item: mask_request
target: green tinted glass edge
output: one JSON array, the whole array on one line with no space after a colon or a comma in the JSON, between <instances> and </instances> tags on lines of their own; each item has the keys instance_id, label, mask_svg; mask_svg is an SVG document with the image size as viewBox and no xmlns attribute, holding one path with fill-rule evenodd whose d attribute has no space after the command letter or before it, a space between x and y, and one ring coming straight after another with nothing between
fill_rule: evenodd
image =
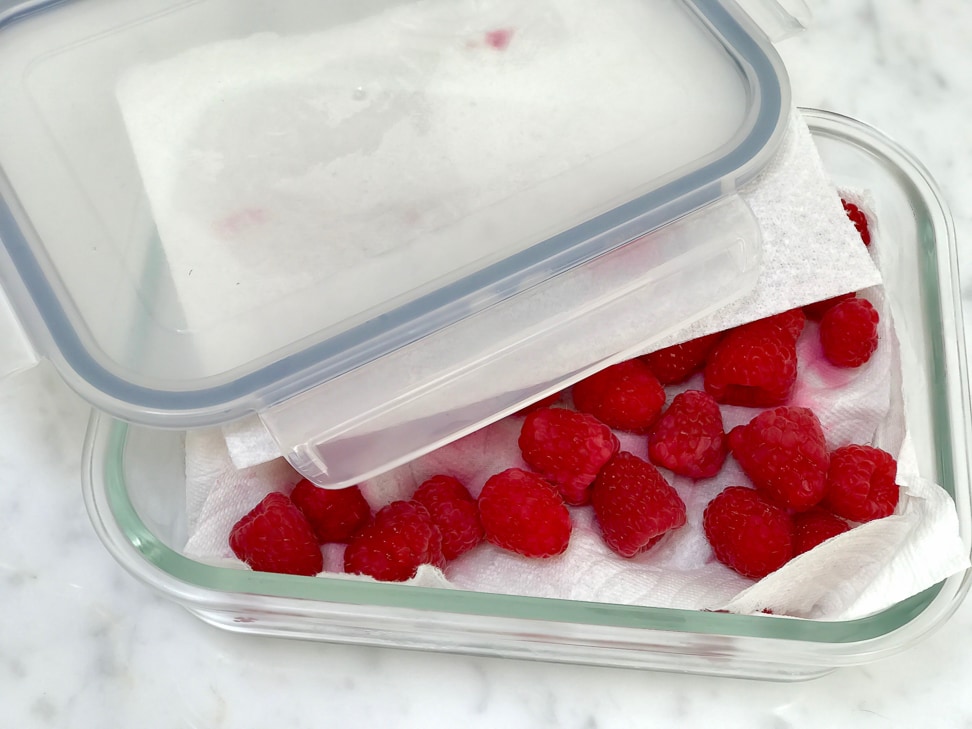
<instances>
[{"instance_id":1,"label":"green tinted glass edge","mask_svg":"<svg viewBox=\"0 0 972 729\"><path fill-rule=\"evenodd\" d=\"M937 405L932 411L934 438L939 447L936 453L940 485L955 499L955 479L953 441L954 435L950 417L951 408L948 397L946 366L946 358L934 355L946 351L946 323L942 308L947 302L943 299L938 270L938 245L939 233L933 221L937 218L929 208L926 198L914 186L907 174L887 164L882 165L899 180L901 190L905 192L914 210L921 213L918 217L917 226L921 256L921 298L927 325L925 331L929 339L926 361L931 381L936 383L935 394ZM815 136L848 141L846 126L861 127L861 122L835 114L815 112L807 119ZM861 152L865 152L880 163L887 160L888 148L880 149L859 136L854 136L853 142ZM842 128L822 126L837 121Z\"/></svg>"},{"instance_id":2,"label":"green tinted glass edge","mask_svg":"<svg viewBox=\"0 0 972 729\"><path fill-rule=\"evenodd\" d=\"M826 643L851 643L876 638L904 626L925 610L941 589L941 583L880 613L853 621L823 622L773 616L751 616L518 596L315 577L302 577L247 571L202 564L181 555L158 540L143 523L128 496L125 484L123 461L128 425L119 421L111 421L104 475L108 499L114 518L133 548L152 564L180 581L208 590L226 593L239 593L357 605L367 605L568 623L686 632L710 635L744 636Z\"/></svg>"}]
</instances>

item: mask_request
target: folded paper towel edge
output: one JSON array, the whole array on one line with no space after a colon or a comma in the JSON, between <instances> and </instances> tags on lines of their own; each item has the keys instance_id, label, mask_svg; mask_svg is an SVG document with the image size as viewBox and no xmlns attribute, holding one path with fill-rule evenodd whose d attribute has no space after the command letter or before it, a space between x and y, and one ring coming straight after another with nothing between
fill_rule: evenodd
<instances>
[{"instance_id":1,"label":"folded paper towel edge","mask_svg":"<svg viewBox=\"0 0 972 729\"><path fill-rule=\"evenodd\" d=\"M281 449L272 435L258 414L252 414L223 425L221 429L233 464L236 468L241 469L247 468L261 464L282 456Z\"/></svg>"}]
</instances>

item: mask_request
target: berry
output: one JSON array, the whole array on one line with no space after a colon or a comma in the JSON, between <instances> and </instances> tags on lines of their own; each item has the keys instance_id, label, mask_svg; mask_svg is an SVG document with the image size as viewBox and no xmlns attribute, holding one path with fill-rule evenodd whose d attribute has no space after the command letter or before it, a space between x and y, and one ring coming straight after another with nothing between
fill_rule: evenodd
<instances>
[{"instance_id":1,"label":"berry","mask_svg":"<svg viewBox=\"0 0 972 729\"><path fill-rule=\"evenodd\" d=\"M229 544L234 554L256 571L312 576L323 571L323 556L311 526L305 517L285 494L274 492L267 495L264 499L233 526L229 536Z\"/></svg>"},{"instance_id":2,"label":"berry","mask_svg":"<svg viewBox=\"0 0 972 729\"><path fill-rule=\"evenodd\" d=\"M703 515L704 532L717 560L745 577L759 579L778 569L788 562L793 556L791 519L786 512L762 498L755 490L740 486L732 486L725 489L708 504Z\"/></svg>"},{"instance_id":3,"label":"berry","mask_svg":"<svg viewBox=\"0 0 972 729\"><path fill-rule=\"evenodd\" d=\"M710 355L704 370L704 388L717 402L733 405L764 407L782 404L789 398L797 378L797 353L792 327L775 325L771 322L754 323L730 331Z\"/></svg>"},{"instance_id":4,"label":"berry","mask_svg":"<svg viewBox=\"0 0 972 729\"><path fill-rule=\"evenodd\" d=\"M888 453L880 449L864 445L849 445L832 451L827 477L825 506L837 515L855 522L864 522L893 515L899 499L899 488L896 482L897 465L895 459Z\"/></svg>"},{"instance_id":5,"label":"berry","mask_svg":"<svg viewBox=\"0 0 972 729\"><path fill-rule=\"evenodd\" d=\"M656 421L664 405L666 397L664 389L647 364L638 358L613 365L575 384L572 391L575 406L580 411L592 415L611 428L629 431L644 431Z\"/></svg>"},{"instance_id":6,"label":"berry","mask_svg":"<svg viewBox=\"0 0 972 729\"><path fill-rule=\"evenodd\" d=\"M592 416L560 408L548 408L531 412L524 421L518 441L524 461L534 470L556 486L568 504L580 505L589 502L590 487L602 466L616 453L619 447L618 439L608 427Z\"/></svg>"},{"instance_id":7,"label":"berry","mask_svg":"<svg viewBox=\"0 0 972 729\"><path fill-rule=\"evenodd\" d=\"M803 310L807 318L818 321L823 317L826 312L836 304L856 297L856 293L851 292L803 306Z\"/></svg>"},{"instance_id":8,"label":"berry","mask_svg":"<svg viewBox=\"0 0 972 729\"><path fill-rule=\"evenodd\" d=\"M800 307L789 310L742 325L737 328L752 331L765 332L772 336L783 334L790 337L795 344L804 328L806 321L806 316Z\"/></svg>"},{"instance_id":9,"label":"berry","mask_svg":"<svg viewBox=\"0 0 972 729\"><path fill-rule=\"evenodd\" d=\"M806 408L785 406L762 412L747 424L733 429L728 438L732 454L758 491L774 503L799 511L804 511L818 504L825 495L827 470L829 461L824 435L819 421L814 413Z\"/></svg>"},{"instance_id":10,"label":"berry","mask_svg":"<svg viewBox=\"0 0 972 729\"><path fill-rule=\"evenodd\" d=\"M852 222L860 235L865 246L870 246L870 234L866 215L858 206L841 198L842 205L848 217Z\"/></svg>"},{"instance_id":11,"label":"berry","mask_svg":"<svg viewBox=\"0 0 972 729\"><path fill-rule=\"evenodd\" d=\"M482 524L488 541L500 547L528 557L547 558L560 554L567 549L572 528L569 512L557 490L538 475L514 467L489 478L483 487L478 500Z\"/></svg>"},{"instance_id":12,"label":"berry","mask_svg":"<svg viewBox=\"0 0 972 729\"><path fill-rule=\"evenodd\" d=\"M662 385L680 384L702 369L706 359L709 354L722 337L722 332L700 337L680 344L668 347L643 356L641 360L645 362Z\"/></svg>"},{"instance_id":13,"label":"berry","mask_svg":"<svg viewBox=\"0 0 972 729\"><path fill-rule=\"evenodd\" d=\"M357 530L366 525L371 520L371 509L357 485L341 489L331 489L319 488L307 479L303 479L294 487L290 499L304 515L312 527L319 543L338 542L347 542Z\"/></svg>"},{"instance_id":14,"label":"berry","mask_svg":"<svg viewBox=\"0 0 972 729\"><path fill-rule=\"evenodd\" d=\"M429 512L423 505L413 500L409 501L399 500L388 504L375 514L375 524L384 529L395 531L413 530L416 535L425 533L419 526L429 529L427 543L414 536L414 551L422 557L423 562L441 568L446 564L442 550L442 537Z\"/></svg>"},{"instance_id":15,"label":"berry","mask_svg":"<svg viewBox=\"0 0 972 729\"><path fill-rule=\"evenodd\" d=\"M619 452L602 470L593 487L592 504L604 540L608 547L623 557L633 557L651 547L667 533L684 525L686 518L686 508L681 498L654 466L628 452Z\"/></svg>"},{"instance_id":16,"label":"berry","mask_svg":"<svg viewBox=\"0 0 972 729\"><path fill-rule=\"evenodd\" d=\"M833 514L821 508L814 508L809 511L797 514L793 518L793 548L794 556L807 552L828 539L848 531L850 527L846 522Z\"/></svg>"},{"instance_id":17,"label":"berry","mask_svg":"<svg viewBox=\"0 0 972 729\"><path fill-rule=\"evenodd\" d=\"M695 479L708 478L717 474L722 466L728 452L721 412L715 400L705 392L690 390L676 396L668 409L654 427L648 439L649 458L654 464L667 468L677 474Z\"/></svg>"},{"instance_id":18,"label":"berry","mask_svg":"<svg viewBox=\"0 0 972 729\"><path fill-rule=\"evenodd\" d=\"M437 475L424 482L413 495L413 500L425 507L442 536L442 554L446 560L454 560L483 541L484 535L476 503L462 483L450 476Z\"/></svg>"},{"instance_id":19,"label":"berry","mask_svg":"<svg viewBox=\"0 0 972 729\"><path fill-rule=\"evenodd\" d=\"M878 330L879 314L867 299L853 298L836 304L825 313L821 321L819 333L824 355L832 364L843 367L859 367L868 361L878 345Z\"/></svg>"},{"instance_id":20,"label":"berry","mask_svg":"<svg viewBox=\"0 0 972 729\"><path fill-rule=\"evenodd\" d=\"M442 550L442 537L425 507L415 502L407 501L395 501L382 508L375 516L374 522L360 530L351 540L344 553L344 567L346 573L368 575L380 581L404 581L414 577L420 565L431 564L440 567L444 565Z\"/></svg>"}]
</instances>

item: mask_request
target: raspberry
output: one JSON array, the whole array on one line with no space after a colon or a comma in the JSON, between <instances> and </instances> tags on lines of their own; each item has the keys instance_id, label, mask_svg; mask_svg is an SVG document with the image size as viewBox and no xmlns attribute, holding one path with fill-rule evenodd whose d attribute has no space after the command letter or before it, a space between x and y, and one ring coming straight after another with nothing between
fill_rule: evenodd
<instances>
[{"instance_id":1,"label":"raspberry","mask_svg":"<svg viewBox=\"0 0 972 729\"><path fill-rule=\"evenodd\" d=\"M489 478L483 487L478 500L482 524L488 541L500 547L528 557L547 558L560 554L567 549L572 528L569 512L557 490L538 475L514 467Z\"/></svg>"},{"instance_id":2,"label":"raspberry","mask_svg":"<svg viewBox=\"0 0 972 729\"><path fill-rule=\"evenodd\" d=\"M868 361L878 345L878 330L879 314L867 299L853 298L839 303L828 310L821 320L819 333L824 355L832 364L843 367L859 367Z\"/></svg>"},{"instance_id":3,"label":"raspberry","mask_svg":"<svg viewBox=\"0 0 972 729\"><path fill-rule=\"evenodd\" d=\"M299 509L282 493L274 492L267 495L264 499L233 526L229 536L229 544L234 554L256 571L312 576L323 571L323 556L311 526Z\"/></svg>"},{"instance_id":4,"label":"raspberry","mask_svg":"<svg viewBox=\"0 0 972 729\"><path fill-rule=\"evenodd\" d=\"M717 402L705 392L690 390L676 396L649 436L648 445L649 458L654 464L665 467L677 474L695 479L708 478L718 474L728 452L721 413Z\"/></svg>"},{"instance_id":5,"label":"raspberry","mask_svg":"<svg viewBox=\"0 0 972 729\"><path fill-rule=\"evenodd\" d=\"M764 407L784 403L789 397L795 384L797 375L797 352L792 327L776 325L770 322L754 323L730 331L712 352L704 369L704 388L717 402L733 405Z\"/></svg>"},{"instance_id":6,"label":"raspberry","mask_svg":"<svg viewBox=\"0 0 972 729\"><path fill-rule=\"evenodd\" d=\"M530 467L556 486L568 504L579 505L589 502L590 487L602 466L616 453L619 447L618 439L608 427L592 416L560 408L549 408L532 412L525 418L518 441L524 460Z\"/></svg>"},{"instance_id":7,"label":"raspberry","mask_svg":"<svg viewBox=\"0 0 972 729\"><path fill-rule=\"evenodd\" d=\"M805 553L825 541L849 530L850 526L843 520L821 508L814 508L809 511L797 514L793 518L793 546L794 556Z\"/></svg>"},{"instance_id":8,"label":"raspberry","mask_svg":"<svg viewBox=\"0 0 972 729\"><path fill-rule=\"evenodd\" d=\"M806 316L801 308L795 308L742 325L738 328L753 331L765 332L772 336L780 333L789 336L795 343L802 332L806 322Z\"/></svg>"},{"instance_id":9,"label":"raspberry","mask_svg":"<svg viewBox=\"0 0 972 729\"><path fill-rule=\"evenodd\" d=\"M592 496L593 508L605 542L609 548L623 557L633 557L649 549L668 532L684 525L686 518L686 508L681 498L654 466L628 452L619 452L603 469L594 484Z\"/></svg>"},{"instance_id":10,"label":"raspberry","mask_svg":"<svg viewBox=\"0 0 972 729\"><path fill-rule=\"evenodd\" d=\"M409 501L400 500L390 503L378 511L375 517L375 524L381 528L396 531L414 530L415 534L424 533L418 526L423 526L429 530L427 545L416 537L414 539L414 551L422 556L423 562L441 568L446 564L442 550L442 535L427 509L421 504L413 500Z\"/></svg>"},{"instance_id":11,"label":"raspberry","mask_svg":"<svg viewBox=\"0 0 972 729\"><path fill-rule=\"evenodd\" d=\"M830 308L843 301L855 298L857 293L851 292L803 306L803 310L807 318L819 321Z\"/></svg>"},{"instance_id":12,"label":"raspberry","mask_svg":"<svg viewBox=\"0 0 972 729\"><path fill-rule=\"evenodd\" d=\"M704 510L703 521L704 532L717 560L745 577L759 579L778 569L788 562L793 556L791 519L786 512L762 498L755 490L740 486L732 486L725 489L710 502Z\"/></svg>"},{"instance_id":13,"label":"raspberry","mask_svg":"<svg viewBox=\"0 0 972 729\"><path fill-rule=\"evenodd\" d=\"M632 359L609 367L575 384L572 391L575 406L580 411L592 415L610 427L635 432L646 430L658 419L665 402L665 391L647 364L639 359Z\"/></svg>"},{"instance_id":14,"label":"raspberry","mask_svg":"<svg viewBox=\"0 0 972 729\"><path fill-rule=\"evenodd\" d=\"M852 222L860 235L865 246L870 246L870 234L866 215L858 206L841 198L842 205L848 217Z\"/></svg>"},{"instance_id":15,"label":"raspberry","mask_svg":"<svg viewBox=\"0 0 972 729\"><path fill-rule=\"evenodd\" d=\"M371 520L371 509L357 485L341 489L331 489L319 488L307 479L303 479L294 487L290 499L304 515L312 527L319 543L338 542L347 542L357 530L366 525Z\"/></svg>"},{"instance_id":16,"label":"raspberry","mask_svg":"<svg viewBox=\"0 0 972 729\"><path fill-rule=\"evenodd\" d=\"M855 522L864 522L893 515L899 499L899 488L896 482L897 465L895 459L888 453L880 449L864 445L851 445L833 450L827 475L825 506L837 515Z\"/></svg>"},{"instance_id":17,"label":"raspberry","mask_svg":"<svg viewBox=\"0 0 972 729\"><path fill-rule=\"evenodd\" d=\"M722 337L722 332L701 337L679 344L668 347L643 356L641 360L645 362L662 385L680 384L702 369L706 358Z\"/></svg>"},{"instance_id":18,"label":"raspberry","mask_svg":"<svg viewBox=\"0 0 972 729\"><path fill-rule=\"evenodd\" d=\"M484 535L476 503L467 490L458 480L451 476L437 475L424 482L413 495L413 500L424 506L442 535L442 552L445 560L454 560L483 541Z\"/></svg>"},{"instance_id":19,"label":"raspberry","mask_svg":"<svg viewBox=\"0 0 972 729\"><path fill-rule=\"evenodd\" d=\"M811 410L799 407L781 407L759 414L747 424L733 429L729 434L729 444L732 454L755 487L767 498L781 506L804 511L818 504L825 495L827 470L829 462L824 435L819 421Z\"/></svg>"},{"instance_id":20,"label":"raspberry","mask_svg":"<svg viewBox=\"0 0 972 729\"><path fill-rule=\"evenodd\" d=\"M439 567L445 566L442 551L442 537L425 507L415 502L405 501L395 501L382 508L375 516L374 522L360 530L350 541L344 553L344 567L346 573L368 575L380 581L404 581L414 577L421 564L432 564Z\"/></svg>"}]
</instances>

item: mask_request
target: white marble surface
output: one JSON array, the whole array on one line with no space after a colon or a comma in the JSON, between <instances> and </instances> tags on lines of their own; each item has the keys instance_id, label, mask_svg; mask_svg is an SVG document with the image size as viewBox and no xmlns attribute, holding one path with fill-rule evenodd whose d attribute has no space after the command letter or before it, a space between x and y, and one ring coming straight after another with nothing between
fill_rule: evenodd
<instances>
[{"instance_id":1,"label":"white marble surface","mask_svg":"<svg viewBox=\"0 0 972 729\"><path fill-rule=\"evenodd\" d=\"M713 726L726 727L972 727L972 602L964 605L947 625L911 650L865 667L845 669L813 682L791 685L449 656L243 637L212 629L136 583L114 563L98 542L83 509L79 481L81 447L87 410L45 366L0 383L0 663L0 724L21 729L37 727L290 727L556 727ZM972 322L972 94L972 4L960 0L817 0L812 30L778 46L790 70L797 104L838 110L878 126L917 154L938 179L953 209L960 243L966 321Z\"/></svg>"}]
</instances>

